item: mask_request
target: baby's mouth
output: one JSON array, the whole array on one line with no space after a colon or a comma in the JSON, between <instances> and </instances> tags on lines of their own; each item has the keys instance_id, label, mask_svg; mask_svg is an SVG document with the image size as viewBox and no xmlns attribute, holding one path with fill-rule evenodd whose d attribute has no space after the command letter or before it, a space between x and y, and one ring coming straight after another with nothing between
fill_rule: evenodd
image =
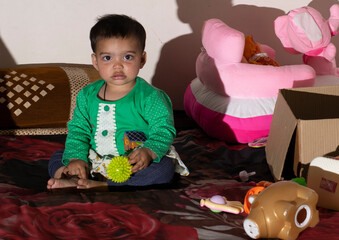
<instances>
[{"instance_id":1,"label":"baby's mouth","mask_svg":"<svg viewBox=\"0 0 339 240\"><path fill-rule=\"evenodd\" d=\"M122 73L116 73L118 74L114 74L112 78L115 79L124 79L125 77L126 76Z\"/></svg>"}]
</instances>

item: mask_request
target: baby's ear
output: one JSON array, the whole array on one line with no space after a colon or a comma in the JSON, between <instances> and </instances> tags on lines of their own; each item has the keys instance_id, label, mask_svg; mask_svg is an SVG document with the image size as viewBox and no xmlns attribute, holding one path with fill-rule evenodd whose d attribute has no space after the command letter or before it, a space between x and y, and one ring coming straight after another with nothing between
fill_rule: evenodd
<instances>
[{"instance_id":1,"label":"baby's ear","mask_svg":"<svg viewBox=\"0 0 339 240\"><path fill-rule=\"evenodd\" d=\"M98 69L97 59L95 53L92 53L91 57L92 61L92 64L97 71Z\"/></svg>"},{"instance_id":2,"label":"baby's ear","mask_svg":"<svg viewBox=\"0 0 339 240\"><path fill-rule=\"evenodd\" d=\"M140 69L143 68L144 64L145 65L147 58L147 54L145 51L142 53L140 65Z\"/></svg>"}]
</instances>

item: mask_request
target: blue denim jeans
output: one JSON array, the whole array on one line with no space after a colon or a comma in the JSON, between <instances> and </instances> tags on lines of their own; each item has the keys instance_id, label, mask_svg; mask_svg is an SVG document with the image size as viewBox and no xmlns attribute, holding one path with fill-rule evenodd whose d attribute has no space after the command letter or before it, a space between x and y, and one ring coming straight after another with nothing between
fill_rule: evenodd
<instances>
[{"instance_id":1,"label":"blue denim jeans","mask_svg":"<svg viewBox=\"0 0 339 240\"><path fill-rule=\"evenodd\" d=\"M173 177L174 173L174 166L173 159L166 156L164 156L159 163L152 162L148 167L134 174L126 181L122 183L117 183L107 179L108 186L147 186L157 184L164 184L170 182ZM48 169L50 177L54 177L55 172L61 167L64 166L62 162L62 158L64 150L57 150L52 156L49 161Z\"/></svg>"}]
</instances>

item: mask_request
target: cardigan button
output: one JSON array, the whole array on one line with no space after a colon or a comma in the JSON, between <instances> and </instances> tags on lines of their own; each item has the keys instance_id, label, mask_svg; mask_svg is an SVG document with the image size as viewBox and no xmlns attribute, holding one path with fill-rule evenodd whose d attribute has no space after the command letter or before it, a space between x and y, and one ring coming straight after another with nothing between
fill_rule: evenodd
<instances>
[{"instance_id":1,"label":"cardigan button","mask_svg":"<svg viewBox=\"0 0 339 240\"><path fill-rule=\"evenodd\" d=\"M110 109L108 105L105 105L104 109L105 111L109 111Z\"/></svg>"},{"instance_id":2,"label":"cardigan button","mask_svg":"<svg viewBox=\"0 0 339 240\"><path fill-rule=\"evenodd\" d=\"M102 130L102 135L105 136L107 136L108 132L109 131L105 130L103 132Z\"/></svg>"}]
</instances>

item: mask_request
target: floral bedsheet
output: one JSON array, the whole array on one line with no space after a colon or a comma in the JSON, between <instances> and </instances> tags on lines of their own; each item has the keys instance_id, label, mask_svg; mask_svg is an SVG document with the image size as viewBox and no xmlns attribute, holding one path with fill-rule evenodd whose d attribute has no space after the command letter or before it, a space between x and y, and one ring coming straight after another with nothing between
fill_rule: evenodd
<instances>
[{"instance_id":1,"label":"floral bedsheet","mask_svg":"<svg viewBox=\"0 0 339 240\"><path fill-rule=\"evenodd\" d=\"M198 129L194 129L179 132L173 144L190 171L190 175L185 177L176 175L171 183L165 185L142 188L114 188L109 191L68 189L49 191L45 188L49 178L47 168L48 160L53 152L64 147L65 135L45 136L0 136L0 239L149 239L236 239L251 239L246 235L242 225L246 214L215 213L200 205L200 200L217 194L225 196L229 200L243 202L246 192L261 180L273 181L265 159L265 149L256 149L243 145L228 145L220 141L210 138ZM339 233L339 213L324 209L320 209L320 222L316 227L307 229L299 235L299 239L338 239ZM241 170L256 171L255 175L250 177L249 182L241 182L237 176Z\"/></svg>"}]
</instances>

